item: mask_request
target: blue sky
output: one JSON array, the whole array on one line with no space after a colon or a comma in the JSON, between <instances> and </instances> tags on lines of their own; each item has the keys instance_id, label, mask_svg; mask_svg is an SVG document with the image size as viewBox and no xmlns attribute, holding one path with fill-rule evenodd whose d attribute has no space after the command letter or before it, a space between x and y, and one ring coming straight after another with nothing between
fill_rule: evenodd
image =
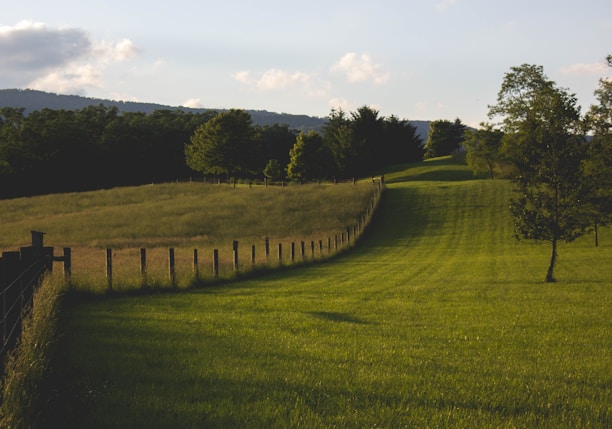
<instances>
[{"instance_id":1,"label":"blue sky","mask_svg":"<svg viewBox=\"0 0 612 429\"><path fill-rule=\"evenodd\" d=\"M542 65L547 76L576 95L584 111L595 102L593 95L600 78L609 78L612 74L605 64L606 55L612 54L612 4L609 0L505 1L482 0L362 1L358 0L262 1L215 0L133 1L22 0L5 3L0 14L0 88L27 88L93 97L212 108L244 108L327 117L333 107L351 111L368 104L385 116L395 115L402 119L460 119L471 126L487 120L488 105L494 104L505 73L523 63Z\"/></svg>"}]
</instances>

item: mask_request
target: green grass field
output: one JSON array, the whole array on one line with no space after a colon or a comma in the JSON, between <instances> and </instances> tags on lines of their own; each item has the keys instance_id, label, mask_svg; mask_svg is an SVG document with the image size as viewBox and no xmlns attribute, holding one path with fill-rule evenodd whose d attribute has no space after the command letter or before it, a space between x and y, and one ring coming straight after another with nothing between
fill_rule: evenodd
<instances>
[{"instance_id":1,"label":"green grass field","mask_svg":"<svg viewBox=\"0 0 612 429\"><path fill-rule=\"evenodd\" d=\"M303 427L307 428L420 427L612 427L612 230L602 230L600 247L595 249L592 236L560 246L556 284L544 283L550 248L514 240L508 204L512 189L507 181L473 180L468 170L444 158L386 174L387 189L374 224L355 249L331 261L248 280L172 294L160 294L71 302L62 315L57 356L49 371L47 407L40 412L43 422L65 428L104 428Z\"/></svg>"},{"instance_id":2,"label":"green grass field","mask_svg":"<svg viewBox=\"0 0 612 429\"><path fill-rule=\"evenodd\" d=\"M242 185L236 187L201 183L159 184L80 193L60 194L0 201L0 250L15 250L30 243L30 230L45 231L45 245L56 247L56 253L61 255L63 246L72 248L72 284L74 289L98 293L107 292L106 267L106 247L113 250L113 288L114 292L140 289L142 282L140 271L140 248L147 248L147 286L169 287L168 248L175 248L177 286L185 288L194 284L193 250L198 249L199 267L199 282L213 281L212 260L214 248L219 252L219 276L226 279L235 276L232 260L232 242L238 239L241 274L253 269L274 268L278 263L278 244L284 246L283 265L290 263L290 243L297 245L295 262L302 262L300 244L305 241L305 255L312 259L311 242L315 242L317 259L333 254L327 250L328 241L358 223L379 187L379 181L363 180L356 183L320 184L265 187ZM251 246L256 246L256 265L251 264ZM270 256L265 258L265 238L269 238ZM325 251L321 251L319 241L325 244Z\"/></svg>"}]
</instances>

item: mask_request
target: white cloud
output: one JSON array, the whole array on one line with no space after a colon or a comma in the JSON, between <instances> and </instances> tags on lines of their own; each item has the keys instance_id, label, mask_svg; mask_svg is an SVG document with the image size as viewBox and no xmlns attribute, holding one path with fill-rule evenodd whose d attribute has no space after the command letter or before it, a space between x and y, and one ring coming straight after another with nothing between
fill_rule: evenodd
<instances>
[{"instance_id":1,"label":"white cloud","mask_svg":"<svg viewBox=\"0 0 612 429\"><path fill-rule=\"evenodd\" d=\"M250 74L248 71L241 71L234 73L233 78L239 82L246 84L247 84L251 83L251 79Z\"/></svg>"},{"instance_id":2,"label":"white cloud","mask_svg":"<svg viewBox=\"0 0 612 429\"><path fill-rule=\"evenodd\" d=\"M357 53L351 52L346 54L330 68L332 72L339 72L345 74L349 83L356 83L370 80L377 84L381 84L385 82L389 79L389 74L383 71L381 65L373 62L373 61L369 55L365 54L358 55Z\"/></svg>"},{"instance_id":3,"label":"white cloud","mask_svg":"<svg viewBox=\"0 0 612 429\"><path fill-rule=\"evenodd\" d=\"M259 74L247 71L241 71L237 72L232 75L233 79L243 84L248 86L253 90L259 92L296 90L302 94L311 97L322 97L327 95L330 86L328 82L322 81L316 78L316 76L300 71L291 72L279 69L271 68Z\"/></svg>"},{"instance_id":4,"label":"white cloud","mask_svg":"<svg viewBox=\"0 0 612 429\"><path fill-rule=\"evenodd\" d=\"M130 39L124 39L116 43L104 41L96 43L92 50L92 53L99 62L106 63L112 63L125 61L133 58L138 55L140 51Z\"/></svg>"},{"instance_id":5,"label":"white cloud","mask_svg":"<svg viewBox=\"0 0 612 429\"><path fill-rule=\"evenodd\" d=\"M339 97L337 98L333 98L329 100L328 104L331 109L340 110L344 111L345 112L350 112L354 107L354 103L344 98Z\"/></svg>"},{"instance_id":6,"label":"white cloud","mask_svg":"<svg viewBox=\"0 0 612 429\"><path fill-rule=\"evenodd\" d=\"M52 71L41 77L33 80L28 85L29 88L40 90L60 93L85 95L85 88L90 87L102 87L102 74L98 68L90 64L84 65L71 65L64 69L60 70Z\"/></svg>"},{"instance_id":7,"label":"white cloud","mask_svg":"<svg viewBox=\"0 0 612 429\"><path fill-rule=\"evenodd\" d=\"M84 94L87 87L102 87L104 83L104 71L110 65L131 59L139 53L138 48L128 38L117 42L99 41L93 42L84 30L76 28L52 28L43 22L21 21L15 25L0 27L0 68L3 72L0 76L0 87L28 87L62 93L75 93Z\"/></svg>"},{"instance_id":8,"label":"white cloud","mask_svg":"<svg viewBox=\"0 0 612 429\"><path fill-rule=\"evenodd\" d=\"M573 76L592 75L596 74L600 74L604 72L608 69L607 65L603 62L596 63L578 63L567 66L561 68L561 73L564 75Z\"/></svg>"},{"instance_id":9,"label":"white cloud","mask_svg":"<svg viewBox=\"0 0 612 429\"><path fill-rule=\"evenodd\" d=\"M187 100L181 105L188 108L203 108L203 105L200 98L192 98Z\"/></svg>"},{"instance_id":10,"label":"white cloud","mask_svg":"<svg viewBox=\"0 0 612 429\"><path fill-rule=\"evenodd\" d=\"M295 84L307 84L310 79L307 74L300 72L289 73L283 70L274 69L270 69L264 72L256 84L257 88L264 91L271 90L275 90L287 88L289 86Z\"/></svg>"}]
</instances>

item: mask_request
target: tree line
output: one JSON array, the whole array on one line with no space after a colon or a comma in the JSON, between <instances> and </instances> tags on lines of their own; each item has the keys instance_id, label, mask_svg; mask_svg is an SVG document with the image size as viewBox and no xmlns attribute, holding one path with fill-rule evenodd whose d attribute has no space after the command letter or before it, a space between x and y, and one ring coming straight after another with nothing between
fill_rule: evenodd
<instances>
[{"instance_id":1,"label":"tree line","mask_svg":"<svg viewBox=\"0 0 612 429\"><path fill-rule=\"evenodd\" d=\"M374 109L363 107L352 113L332 110L322 132L299 132L286 125L253 125L249 112L234 109L222 112L189 113L179 110L158 110L148 114L136 112L120 112L118 108L101 105L75 110L42 109L25 115L23 108L0 108L0 197L11 197L58 192L67 192L188 179L197 174L227 178L293 180L299 181L334 177L347 178L372 174L377 169L390 163L419 161L423 153L422 142L411 123L394 117L384 118Z\"/></svg>"},{"instance_id":2,"label":"tree line","mask_svg":"<svg viewBox=\"0 0 612 429\"><path fill-rule=\"evenodd\" d=\"M341 110L332 110L321 132L301 132L288 139L280 139L277 131L253 126L250 115L243 110L233 109L215 116L197 129L185 148L186 164L197 172L218 176L247 178L264 176L272 180L284 180L305 181L319 179L361 177L369 175L386 165L403 162L414 162L422 159L423 153L422 141L416 132L416 128L407 121L394 117L381 117L377 110L364 106L349 114ZM281 140L285 143L285 151L274 150ZM270 139L270 131L274 131L275 139Z\"/></svg>"},{"instance_id":3,"label":"tree line","mask_svg":"<svg viewBox=\"0 0 612 429\"><path fill-rule=\"evenodd\" d=\"M118 108L99 105L76 110L62 110L44 109L25 115L22 108L0 108L0 197L10 197L57 192L79 191L118 186L173 180L189 176L190 171L185 164L183 153L184 141L188 140L195 128L210 119L210 114L192 114L179 111L161 110L148 115L143 113L119 113Z\"/></svg>"}]
</instances>

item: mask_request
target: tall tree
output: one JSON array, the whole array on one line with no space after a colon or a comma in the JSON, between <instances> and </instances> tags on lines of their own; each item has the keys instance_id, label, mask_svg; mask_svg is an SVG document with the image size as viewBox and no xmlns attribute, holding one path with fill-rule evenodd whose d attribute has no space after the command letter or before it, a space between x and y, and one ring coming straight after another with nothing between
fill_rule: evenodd
<instances>
[{"instance_id":1,"label":"tall tree","mask_svg":"<svg viewBox=\"0 0 612 429\"><path fill-rule=\"evenodd\" d=\"M385 154L387 151L386 142L383 135L384 118L380 117L378 111L368 106L363 106L351 113L351 124L353 131L353 151L355 154L352 170L353 170L352 176L362 176L370 173L375 169L384 165Z\"/></svg>"},{"instance_id":2,"label":"tall tree","mask_svg":"<svg viewBox=\"0 0 612 429\"><path fill-rule=\"evenodd\" d=\"M554 269L557 258L557 245L560 240L571 242L585 232L585 216L581 205L580 166L584 145L580 130L580 117L575 96L560 88L545 76L541 66L524 64L513 68L504 77L501 89L498 94L497 105L490 106L489 117L502 116L504 134L503 143L510 158L520 169L520 173L515 179L518 198L511 201L511 211L514 216L516 237L538 241L548 241L551 245L551 257L546 276L546 282L554 282Z\"/></svg>"},{"instance_id":3,"label":"tall tree","mask_svg":"<svg viewBox=\"0 0 612 429\"><path fill-rule=\"evenodd\" d=\"M384 152L382 161L384 165L421 161L423 158L423 141L417 134L417 128L405 120L401 120L393 115L384 119L383 130L383 134L385 143L384 148Z\"/></svg>"},{"instance_id":4,"label":"tall tree","mask_svg":"<svg viewBox=\"0 0 612 429\"><path fill-rule=\"evenodd\" d=\"M354 157L356 156L353 145L353 131L350 120L342 109L338 110L332 109L323 130L323 136L325 143L331 152L334 159L335 166L332 175L348 177L352 174L352 165Z\"/></svg>"},{"instance_id":5,"label":"tall tree","mask_svg":"<svg viewBox=\"0 0 612 429\"><path fill-rule=\"evenodd\" d=\"M496 164L500 159L501 146L503 134L501 130L494 129L493 125L481 123L481 129L475 130L467 130L462 145L467 150L466 159L469 167L473 170L474 174L488 173L492 180L494 177L494 168Z\"/></svg>"},{"instance_id":6,"label":"tall tree","mask_svg":"<svg viewBox=\"0 0 612 429\"><path fill-rule=\"evenodd\" d=\"M595 244L599 243L598 227L612 222L612 81L600 79L598 89L594 92L599 104L592 105L585 118L586 127L588 131L593 133L593 137L588 146L586 159L582 162L583 174L583 183L586 189L586 200L589 214L592 220L592 225L595 232ZM608 56L608 63L612 68L612 56Z\"/></svg>"},{"instance_id":7,"label":"tall tree","mask_svg":"<svg viewBox=\"0 0 612 429\"><path fill-rule=\"evenodd\" d=\"M324 178L328 176L332 162L332 155L328 148L324 143L323 139L317 132L311 131L308 134L300 133L297 138L295 145L290 151L290 161L287 167L287 176L291 179L303 181L308 180Z\"/></svg>"},{"instance_id":8,"label":"tall tree","mask_svg":"<svg viewBox=\"0 0 612 429\"><path fill-rule=\"evenodd\" d=\"M453 122L446 120L431 121L427 140L424 147L425 151L424 158L430 158L448 155L459 149L464 138L465 124L464 126L458 118Z\"/></svg>"},{"instance_id":9,"label":"tall tree","mask_svg":"<svg viewBox=\"0 0 612 429\"><path fill-rule=\"evenodd\" d=\"M257 141L259 142L260 152L259 158L262 165L271 160L277 160L281 166L286 166L289 162L289 152L296 142L297 133L289 129L288 125L275 124L271 126L267 125L256 128Z\"/></svg>"},{"instance_id":10,"label":"tall tree","mask_svg":"<svg viewBox=\"0 0 612 429\"><path fill-rule=\"evenodd\" d=\"M233 176L240 175L246 175L250 169L252 160L253 138L253 128L250 114L244 110L230 109L229 111L219 114L204 124L197 128L189 143L185 147L185 154L187 165L194 170L206 174Z\"/></svg>"}]
</instances>

